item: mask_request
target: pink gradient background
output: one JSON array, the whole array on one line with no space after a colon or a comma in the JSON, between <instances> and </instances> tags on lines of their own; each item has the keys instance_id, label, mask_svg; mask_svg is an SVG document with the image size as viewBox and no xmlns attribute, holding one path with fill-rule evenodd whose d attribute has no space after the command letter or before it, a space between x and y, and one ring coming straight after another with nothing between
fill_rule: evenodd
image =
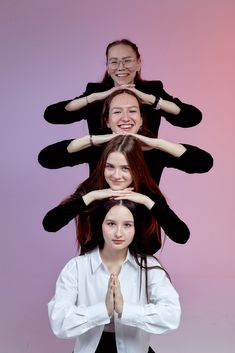
<instances>
[{"instance_id":1,"label":"pink gradient background","mask_svg":"<svg viewBox=\"0 0 235 353\"><path fill-rule=\"evenodd\" d=\"M75 255L74 227L73 223L55 235L44 232L40 221L48 209L55 205L77 185L87 174L86 167L52 171L41 168L37 163L37 154L41 148L52 142L85 134L87 130L85 122L68 126L53 126L43 121L43 112L46 106L57 101L74 97L83 91L87 82L100 80L103 74L105 62L104 51L108 42L125 36L137 43L142 54L143 67L142 72L144 79L162 79L167 92L199 107L203 112L203 121L196 127L189 129L180 129L163 122L160 131L161 137L197 145L211 152L215 160L214 169L207 174L190 176L176 171L165 171L161 186L172 206L188 224L191 230L191 239L186 246L177 245L168 240L160 257L173 277L174 284L180 293L183 313L181 328L172 334L153 337L153 348L162 353L233 353L235 349L234 326L235 305L234 226L234 140L235 120L234 95L235 69L234 24L235 2L231 0L171 0L123 1L103 0L97 1L53 0L10 0L1 2L0 16L1 56L1 214L1 302L0 353L40 353L52 352L63 353L72 351L73 341L60 340L54 337L49 327L46 304L53 294L56 279L60 270L69 259Z\"/></svg>"}]
</instances>

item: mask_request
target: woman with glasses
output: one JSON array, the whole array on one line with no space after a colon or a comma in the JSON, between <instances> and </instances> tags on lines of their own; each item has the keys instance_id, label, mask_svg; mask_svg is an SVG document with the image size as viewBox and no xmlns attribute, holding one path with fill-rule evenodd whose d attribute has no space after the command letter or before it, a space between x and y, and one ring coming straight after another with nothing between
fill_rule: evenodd
<instances>
[{"instance_id":1,"label":"woman with glasses","mask_svg":"<svg viewBox=\"0 0 235 353\"><path fill-rule=\"evenodd\" d=\"M183 127L189 127L197 125L201 120L202 116L200 111L194 106L181 102L178 98L174 98L165 91L161 81L149 81L141 79L141 58L137 45L127 39L123 39L112 42L106 47L106 71L102 81L95 83L88 83L85 92L77 98L60 102L47 107L44 114L44 118L49 122L53 124L69 124L86 118L90 135L95 135L100 133L100 118L103 104L103 100L116 90L120 88L127 88L135 92L144 104L144 108L147 118L147 127L157 138L161 117L163 117L172 125Z\"/></svg>"}]
</instances>

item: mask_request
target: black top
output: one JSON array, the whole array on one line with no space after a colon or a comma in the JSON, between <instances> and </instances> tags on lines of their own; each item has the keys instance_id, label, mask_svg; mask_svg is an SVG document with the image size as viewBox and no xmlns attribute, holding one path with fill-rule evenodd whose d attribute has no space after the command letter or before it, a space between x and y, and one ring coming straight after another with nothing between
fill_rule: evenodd
<instances>
[{"instance_id":1,"label":"black top","mask_svg":"<svg viewBox=\"0 0 235 353\"><path fill-rule=\"evenodd\" d=\"M195 126L201 121L202 117L200 110L193 106L182 102L177 98L173 97L164 91L162 81L148 81L144 80L136 83L136 88L144 93L151 94L157 97L159 96L164 99L175 103L179 106L181 110L179 114L175 115L167 113L162 110L156 110L150 105L144 104L144 110L147 122L147 128L157 137L161 118L164 117L171 124L175 126L183 127L183 128ZM100 129L100 119L103 105L103 101L97 101L86 106L79 110L70 112L65 110L65 106L72 100L68 100L53 104L47 107L44 114L45 120L53 124L69 124L85 119L87 120L88 127L90 135L96 135L101 133ZM85 92L80 96L75 98L87 96L93 93L105 91L113 87L113 84L92 83L88 83ZM104 134L110 130L103 132Z\"/></svg>"},{"instance_id":2,"label":"black top","mask_svg":"<svg viewBox=\"0 0 235 353\"><path fill-rule=\"evenodd\" d=\"M197 173L206 173L212 168L213 162L212 156L207 152L197 147L189 145L183 144L186 148L186 151L179 157L175 157L165 152L155 149L143 152L146 163L149 169L150 174L157 184L159 185L160 180L164 167L179 169L180 170L190 174ZM64 140L48 146L46 147L39 153L38 160L43 167L51 169L56 169L68 166L72 167L84 163L88 163L91 174L99 161L105 144L99 147L93 146L74 153L70 153L67 151L67 147L72 140Z\"/></svg>"},{"instance_id":3,"label":"black top","mask_svg":"<svg viewBox=\"0 0 235 353\"><path fill-rule=\"evenodd\" d=\"M155 203L150 211L152 215L157 221L160 227L164 230L165 234L169 236L174 242L183 244L186 243L189 238L190 234L189 230L186 224L181 220L178 217L170 208L163 197L160 195L150 195L151 198ZM77 198L70 201L66 203L61 204L49 211L46 215L43 220L43 226L46 231L51 232L55 232L57 231L66 225L74 218L86 209L87 207L84 202L82 197L78 196ZM151 252L154 253L160 249L161 245L161 241L158 241L155 237L150 235L148 241Z\"/></svg>"}]
</instances>

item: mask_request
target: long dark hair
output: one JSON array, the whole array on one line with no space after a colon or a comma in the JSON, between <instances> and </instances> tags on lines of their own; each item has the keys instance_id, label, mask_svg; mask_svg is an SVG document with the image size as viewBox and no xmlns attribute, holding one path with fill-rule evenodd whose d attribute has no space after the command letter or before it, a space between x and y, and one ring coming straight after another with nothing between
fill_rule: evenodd
<instances>
[{"instance_id":1,"label":"long dark hair","mask_svg":"<svg viewBox=\"0 0 235 353\"><path fill-rule=\"evenodd\" d=\"M105 179L104 173L108 156L113 152L121 152L125 157L129 166L133 181L132 185L135 191L149 196L154 195L160 195L164 198L158 186L152 178L146 164L140 144L136 138L130 135L118 135L113 138L106 146L95 169L89 178L84 181L71 196L64 200L63 203L69 202L86 194L91 191L104 189L109 187ZM89 219L90 219L92 213L100 202L99 200L89 205L86 210L77 216L75 220L77 236L78 246L82 248L88 244L91 237L91 231ZM152 221L149 231L154 237L159 249L161 246L161 235L160 228L155 218L153 223ZM151 249L148 249L149 253L151 253Z\"/></svg>"},{"instance_id":2,"label":"long dark hair","mask_svg":"<svg viewBox=\"0 0 235 353\"><path fill-rule=\"evenodd\" d=\"M148 238L152 231L152 224L156 222L147 208L139 204L132 201L123 199L122 200L106 199L101 201L92 214L89 220L90 230L90 239L82 247L81 255L93 250L98 246L102 250L104 246L104 241L102 229L102 225L106 215L113 206L121 205L127 208L131 213L133 215L135 231L134 237L128 248L135 260L137 264L145 273L145 288L147 300L148 302L148 270L159 268L165 271L168 277L170 278L168 274L163 267L158 265L148 266L147 255L151 254L151 249L149 249L149 245ZM139 296L142 288L142 271L140 273L140 277ZM152 254L151 256L156 259Z\"/></svg>"},{"instance_id":3,"label":"long dark hair","mask_svg":"<svg viewBox=\"0 0 235 353\"><path fill-rule=\"evenodd\" d=\"M141 54L140 56L139 50L136 44L127 39L123 38L124 39L117 40L112 42L107 45L106 50L106 63L108 59L109 49L114 46L122 44L125 45L130 46L134 51L136 55L137 60L141 59ZM106 71L102 80L101 83L106 85L111 86L113 85L113 81L106 69ZM136 83L142 80L140 72L137 72L135 77L134 82Z\"/></svg>"},{"instance_id":4,"label":"long dark hair","mask_svg":"<svg viewBox=\"0 0 235 353\"><path fill-rule=\"evenodd\" d=\"M146 164L141 146L139 141L134 137L130 135L117 135L110 141L106 145L103 151L98 163L96 167L92 173L77 189L67 200L74 197L81 196L93 190L97 190L102 189L109 187L105 179L104 173L106 165L107 160L109 155L114 152L118 152L122 153L125 157L129 166L133 181L132 184L136 192L152 194L157 194L163 196L158 186L151 176L148 168Z\"/></svg>"}]
</instances>

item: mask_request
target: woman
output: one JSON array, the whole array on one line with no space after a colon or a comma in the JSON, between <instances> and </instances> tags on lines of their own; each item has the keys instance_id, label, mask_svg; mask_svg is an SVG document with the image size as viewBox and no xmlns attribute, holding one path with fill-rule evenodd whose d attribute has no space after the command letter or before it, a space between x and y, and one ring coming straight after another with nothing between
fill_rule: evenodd
<instances>
[{"instance_id":1,"label":"woman","mask_svg":"<svg viewBox=\"0 0 235 353\"><path fill-rule=\"evenodd\" d=\"M162 81L152 81L142 80L140 75L141 67L141 58L137 45L127 39L123 39L112 42L106 47L106 71L103 80L98 83L88 83L85 92L77 98L61 102L48 106L44 114L45 119L49 122L55 124L67 124L86 119L88 124L89 134L95 135L100 133L100 118L102 109L103 101L106 98L118 88L127 88L134 91L144 103L144 109L146 113L148 129L157 137L161 118L163 116L167 121L173 125L183 127L190 127L198 124L201 120L201 112L193 106L183 103L178 99L173 97L164 91Z\"/></svg>"},{"instance_id":2,"label":"woman","mask_svg":"<svg viewBox=\"0 0 235 353\"><path fill-rule=\"evenodd\" d=\"M135 137L128 135L119 135L112 139L106 146L103 152L96 168L90 177L79 186L73 195L72 195L59 205L48 212L43 220L44 229L50 232L58 231L72 220L79 215L77 224L87 224L87 220L95 207L98 201L106 198L125 199L136 202L148 209L154 218L157 225L161 226L164 231L174 242L183 244L187 242L190 234L187 226L169 207L164 197L161 193L157 185L152 179L145 162L142 150L139 143ZM154 226L148 242L149 246L147 252L152 254L158 251L161 246L161 236L158 227ZM84 247L88 236L83 239L83 235L88 233L88 229L78 229L78 243ZM142 221L144 224L145 220L143 217Z\"/></svg>"},{"instance_id":3,"label":"woman","mask_svg":"<svg viewBox=\"0 0 235 353\"><path fill-rule=\"evenodd\" d=\"M149 346L150 334L161 334L175 329L179 326L181 311L178 295L171 283L166 273L155 258L151 256L139 255L138 247L139 239L146 237L142 227L140 229L138 208L136 204L126 200L108 200L98 208L93 223L91 231L94 242L91 250L70 260L61 273L57 281L55 294L48 306L49 316L51 327L55 335L61 338L76 338L74 353L93 353L118 352L141 353L154 352Z\"/></svg>"},{"instance_id":4,"label":"woman","mask_svg":"<svg viewBox=\"0 0 235 353\"><path fill-rule=\"evenodd\" d=\"M90 173L94 170L103 150L102 145L114 138L116 133L133 134L140 142L143 146L145 159L151 175L157 184L159 184L164 167L175 168L188 173L204 173L210 170L213 164L213 160L210 154L196 147L184 144L173 143L162 139L148 137L140 134L141 133L146 134L145 127L145 119L142 108L141 102L134 92L125 89L121 89L114 92L107 98L104 104L103 120L109 129L110 134L94 135L89 135L77 139L61 141L45 148L39 153L38 161L44 167L53 169L85 163L89 163Z\"/></svg>"}]
</instances>

